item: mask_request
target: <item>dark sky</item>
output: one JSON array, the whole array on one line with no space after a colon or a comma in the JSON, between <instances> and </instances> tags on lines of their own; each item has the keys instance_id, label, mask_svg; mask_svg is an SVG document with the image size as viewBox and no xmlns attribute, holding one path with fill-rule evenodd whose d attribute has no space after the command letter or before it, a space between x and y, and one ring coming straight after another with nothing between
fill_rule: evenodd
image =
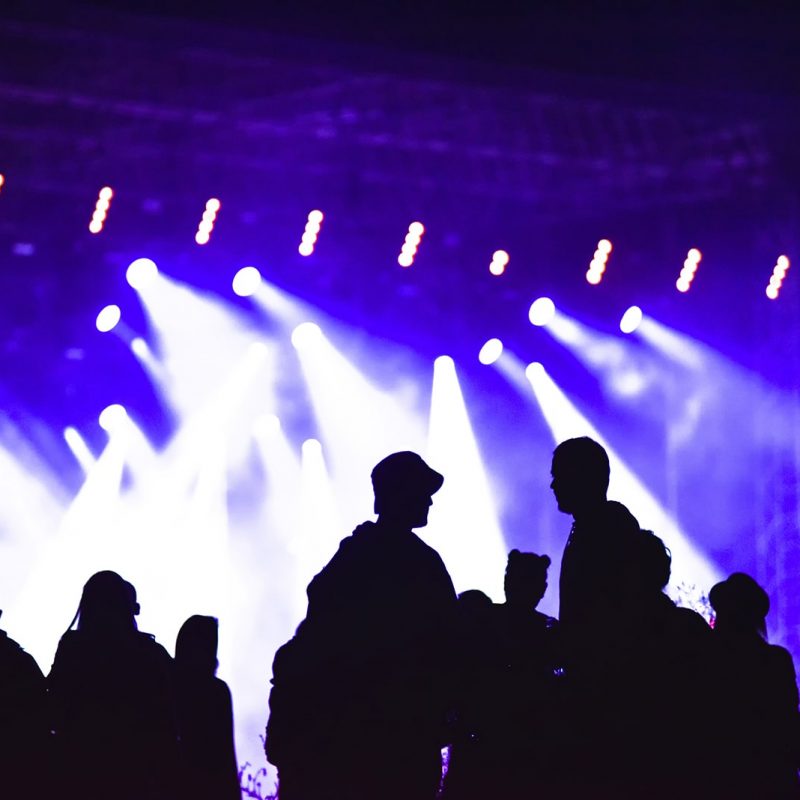
<instances>
[{"instance_id":1,"label":"dark sky","mask_svg":"<svg viewBox=\"0 0 800 800\"><path fill-rule=\"evenodd\" d=\"M710 2L706 0L659 2L577 2L573 0L546 3L461 0L384 0L341 3L319 0L280 0L272 2L176 2L172 0L94 0L94 4L107 9L112 6L139 14L168 17L324 40L378 45L390 51L423 53L578 74L636 79L726 91L797 95L800 88L800 5L786 0L775 2Z\"/></svg>"}]
</instances>

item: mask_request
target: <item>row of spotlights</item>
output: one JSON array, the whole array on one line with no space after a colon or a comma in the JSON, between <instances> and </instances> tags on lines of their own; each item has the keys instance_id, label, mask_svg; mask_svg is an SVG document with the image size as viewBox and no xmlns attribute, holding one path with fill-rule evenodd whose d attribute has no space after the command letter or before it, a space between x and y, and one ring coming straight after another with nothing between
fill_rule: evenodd
<instances>
[{"instance_id":1,"label":"row of spotlights","mask_svg":"<svg viewBox=\"0 0 800 800\"><path fill-rule=\"evenodd\" d=\"M195 236L196 243L200 245L204 245L208 243L216 221L217 215L221 207L221 202L216 198L210 198L206 203L204 211Z\"/></svg>"},{"instance_id":2,"label":"row of spotlights","mask_svg":"<svg viewBox=\"0 0 800 800\"><path fill-rule=\"evenodd\" d=\"M109 186L104 186L99 192L95 207L89 226L89 231L93 234L98 234L103 228L113 195L113 191Z\"/></svg>"},{"instance_id":3,"label":"row of spotlights","mask_svg":"<svg viewBox=\"0 0 800 800\"><path fill-rule=\"evenodd\" d=\"M676 287L680 292L684 293L688 292L702 258L701 252L696 248L691 248L688 252L676 283Z\"/></svg>"},{"instance_id":4,"label":"row of spotlights","mask_svg":"<svg viewBox=\"0 0 800 800\"><path fill-rule=\"evenodd\" d=\"M773 272L766 290L767 297L771 300L777 299L784 280L790 266L790 262L787 256L781 254L777 260Z\"/></svg>"},{"instance_id":5,"label":"row of spotlights","mask_svg":"<svg viewBox=\"0 0 800 800\"><path fill-rule=\"evenodd\" d=\"M314 251L316 243L324 216L320 210L312 210L308 215L303 235L298 250L301 255L306 256L310 256Z\"/></svg>"},{"instance_id":6,"label":"row of spotlights","mask_svg":"<svg viewBox=\"0 0 800 800\"><path fill-rule=\"evenodd\" d=\"M598 243L592 259L589 265L586 275L586 281L595 286L600 283L606 268L609 256L612 250L612 243L607 239L601 239Z\"/></svg>"},{"instance_id":7,"label":"row of spotlights","mask_svg":"<svg viewBox=\"0 0 800 800\"><path fill-rule=\"evenodd\" d=\"M400 253L398 257L398 262L402 267L406 268L412 265L425 230L424 226L421 222L415 221L410 224Z\"/></svg>"},{"instance_id":8,"label":"row of spotlights","mask_svg":"<svg viewBox=\"0 0 800 800\"><path fill-rule=\"evenodd\" d=\"M505 271L505 269L509 262L510 258L509 254L504 250L498 250L493 253L492 260L489 267L491 274L498 276L502 275Z\"/></svg>"}]
</instances>

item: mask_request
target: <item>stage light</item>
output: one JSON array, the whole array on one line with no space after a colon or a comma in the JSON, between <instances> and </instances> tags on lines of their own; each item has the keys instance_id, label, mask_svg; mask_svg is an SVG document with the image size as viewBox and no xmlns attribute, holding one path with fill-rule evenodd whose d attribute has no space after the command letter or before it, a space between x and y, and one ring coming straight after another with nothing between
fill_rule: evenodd
<instances>
[{"instance_id":1,"label":"stage light","mask_svg":"<svg viewBox=\"0 0 800 800\"><path fill-rule=\"evenodd\" d=\"M318 236L321 229L321 225L324 218L323 212L316 209L309 212L303 235L298 250L301 255L306 256L310 256L314 251Z\"/></svg>"},{"instance_id":2,"label":"stage light","mask_svg":"<svg viewBox=\"0 0 800 800\"><path fill-rule=\"evenodd\" d=\"M609 445L594 426L577 408L556 384L544 368L532 370L529 366L526 374L542 413L556 443L578 436L588 436L603 445L609 456L611 480L609 488L609 496L622 499L644 528L655 530L671 550L673 555L672 585L676 586L684 581L701 586L709 586L718 580L719 571L700 550L696 548L655 496Z\"/></svg>"},{"instance_id":3,"label":"stage light","mask_svg":"<svg viewBox=\"0 0 800 800\"><path fill-rule=\"evenodd\" d=\"M302 443L302 453L304 458L315 457L322 455L322 446L318 439L313 438L309 438Z\"/></svg>"},{"instance_id":4,"label":"stage light","mask_svg":"<svg viewBox=\"0 0 800 800\"><path fill-rule=\"evenodd\" d=\"M113 195L113 190L109 187L105 186L99 192L94 211L89 226L90 233L97 234L102 230L104 225Z\"/></svg>"},{"instance_id":5,"label":"stage light","mask_svg":"<svg viewBox=\"0 0 800 800\"><path fill-rule=\"evenodd\" d=\"M634 305L627 309L620 322L620 329L623 333L628 334L632 333L638 328L642 321L643 317L642 311L639 307Z\"/></svg>"},{"instance_id":6,"label":"stage light","mask_svg":"<svg viewBox=\"0 0 800 800\"><path fill-rule=\"evenodd\" d=\"M546 297L541 297L534 301L531 306L529 312L529 319L532 324L536 326L545 326L552 320L555 314L555 306L552 300Z\"/></svg>"},{"instance_id":7,"label":"stage light","mask_svg":"<svg viewBox=\"0 0 800 800\"><path fill-rule=\"evenodd\" d=\"M698 269L699 263L702 258L701 252L696 248L692 248L688 251L675 286L680 292L684 293L688 292Z\"/></svg>"},{"instance_id":8,"label":"stage light","mask_svg":"<svg viewBox=\"0 0 800 800\"><path fill-rule=\"evenodd\" d=\"M121 312L119 306L112 304L104 307L98 314L96 320L96 327L99 332L109 332L117 325L121 317Z\"/></svg>"},{"instance_id":9,"label":"stage light","mask_svg":"<svg viewBox=\"0 0 800 800\"><path fill-rule=\"evenodd\" d=\"M790 262L787 256L781 254L777 259L766 290L767 297L771 300L777 300L782 285L790 266Z\"/></svg>"},{"instance_id":10,"label":"stage light","mask_svg":"<svg viewBox=\"0 0 800 800\"><path fill-rule=\"evenodd\" d=\"M451 356L444 355L437 357L434 361L434 369L455 369L455 363Z\"/></svg>"},{"instance_id":11,"label":"stage light","mask_svg":"<svg viewBox=\"0 0 800 800\"><path fill-rule=\"evenodd\" d=\"M138 291L145 289L153 283L158 274L158 269L155 263L151 259L145 258L138 258L129 265L126 272L126 279L130 286Z\"/></svg>"},{"instance_id":12,"label":"stage light","mask_svg":"<svg viewBox=\"0 0 800 800\"><path fill-rule=\"evenodd\" d=\"M265 414L258 418L254 424L254 434L266 440L281 430L281 425L279 417L274 414Z\"/></svg>"},{"instance_id":13,"label":"stage light","mask_svg":"<svg viewBox=\"0 0 800 800\"><path fill-rule=\"evenodd\" d=\"M491 365L499 359L503 350L503 345L500 339L496 338L491 338L482 347L478 356L480 363L487 365Z\"/></svg>"},{"instance_id":14,"label":"stage light","mask_svg":"<svg viewBox=\"0 0 800 800\"><path fill-rule=\"evenodd\" d=\"M610 241L606 239L601 239L598 243L586 274L586 280L592 285L596 285L600 283L606 268L609 255L612 250L612 245Z\"/></svg>"},{"instance_id":15,"label":"stage light","mask_svg":"<svg viewBox=\"0 0 800 800\"><path fill-rule=\"evenodd\" d=\"M322 332L320 328L316 323L310 322L304 322L297 326L293 331L291 335L291 341L293 345L298 351L313 345L316 342L320 340L322 336Z\"/></svg>"},{"instance_id":16,"label":"stage light","mask_svg":"<svg viewBox=\"0 0 800 800\"><path fill-rule=\"evenodd\" d=\"M200 245L204 245L208 243L216 221L217 215L221 207L221 202L216 198L210 198L206 203L204 211L195 236L196 243Z\"/></svg>"},{"instance_id":17,"label":"stage light","mask_svg":"<svg viewBox=\"0 0 800 800\"><path fill-rule=\"evenodd\" d=\"M539 362L530 362L525 369L525 375L528 380L532 381L544 374L544 366Z\"/></svg>"},{"instance_id":18,"label":"stage light","mask_svg":"<svg viewBox=\"0 0 800 800\"><path fill-rule=\"evenodd\" d=\"M0 189L1 191L5 184L5 178L4 174L0 173Z\"/></svg>"},{"instance_id":19,"label":"stage light","mask_svg":"<svg viewBox=\"0 0 800 800\"><path fill-rule=\"evenodd\" d=\"M409 267L412 265L425 230L424 225L419 222L412 222L409 226L398 259L398 263L403 267Z\"/></svg>"},{"instance_id":20,"label":"stage light","mask_svg":"<svg viewBox=\"0 0 800 800\"><path fill-rule=\"evenodd\" d=\"M493 257L489 267L491 274L498 276L503 274L507 265L508 265L510 258L509 254L503 250L498 250L493 253Z\"/></svg>"},{"instance_id":21,"label":"stage light","mask_svg":"<svg viewBox=\"0 0 800 800\"><path fill-rule=\"evenodd\" d=\"M235 275L232 282L232 287L235 294L242 297L248 297L254 294L258 289L261 283L261 275L258 269L252 266L248 266L239 270Z\"/></svg>"},{"instance_id":22,"label":"stage light","mask_svg":"<svg viewBox=\"0 0 800 800\"><path fill-rule=\"evenodd\" d=\"M406 450L421 450L425 441L425 432L418 415L416 402L418 387L412 380L403 377L404 369L396 362L392 389L379 388L361 370L361 362L371 363L366 353L383 360L385 352L383 343L365 340L360 333L359 361L354 363L348 356L337 349L325 333L315 330L313 346L301 346L298 350L298 359L320 437L331 457L336 494L341 507L349 509L370 508L372 501L368 476L375 464L391 452ZM417 365L409 363L409 370Z\"/></svg>"},{"instance_id":23,"label":"stage light","mask_svg":"<svg viewBox=\"0 0 800 800\"><path fill-rule=\"evenodd\" d=\"M430 515L431 536L448 568L457 591L478 587L496 601L502 598L502 578L507 557L507 551L501 531L491 485L484 466L454 362L451 358L444 356L436 359L434 364L426 456L432 467L442 472L446 477L442 490L435 495Z\"/></svg>"},{"instance_id":24,"label":"stage light","mask_svg":"<svg viewBox=\"0 0 800 800\"><path fill-rule=\"evenodd\" d=\"M130 346L133 353L141 359L146 358L150 355L150 349L146 341L140 337L136 337L131 341Z\"/></svg>"},{"instance_id":25,"label":"stage light","mask_svg":"<svg viewBox=\"0 0 800 800\"><path fill-rule=\"evenodd\" d=\"M128 419L127 411L121 404L112 404L105 408L100 414L98 420L101 428L109 433L113 433L119 431L124 426Z\"/></svg>"},{"instance_id":26,"label":"stage light","mask_svg":"<svg viewBox=\"0 0 800 800\"><path fill-rule=\"evenodd\" d=\"M64 438L71 451L82 468L87 475L96 462L87 444L81 435L74 427L68 426L63 433Z\"/></svg>"}]
</instances>

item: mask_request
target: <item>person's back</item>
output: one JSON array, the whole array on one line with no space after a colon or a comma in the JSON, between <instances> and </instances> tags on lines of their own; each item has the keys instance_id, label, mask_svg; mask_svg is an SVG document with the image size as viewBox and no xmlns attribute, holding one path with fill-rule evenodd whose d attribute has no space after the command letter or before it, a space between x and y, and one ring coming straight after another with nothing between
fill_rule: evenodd
<instances>
[{"instance_id":1,"label":"person's back","mask_svg":"<svg viewBox=\"0 0 800 800\"><path fill-rule=\"evenodd\" d=\"M360 525L308 587L308 612L294 639L277 652L274 667L267 742L268 758L278 766L281 799L394 797L434 799L439 782L449 674L449 643L455 621L455 595L450 578L438 554L411 531L427 523L427 510L442 479L415 454L388 456L373 472L378 522ZM311 749L313 761L327 770L327 785L320 787L301 760Z\"/></svg>"},{"instance_id":2,"label":"person's back","mask_svg":"<svg viewBox=\"0 0 800 800\"><path fill-rule=\"evenodd\" d=\"M47 759L47 745L48 731L46 709L46 689L44 676L32 656L27 653L13 640L8 637L5 631L0 630L0 797L39 797L32 776L41 770Z\"/></svg>"},{"instance_id":3,"label":"person's back","mask_svg":"<svg viewBox=\"0 0 800 800\"><path fill-rule=\"evenodd\" d=\"M61 639L47 683L59 781L66 787L66 796L90 800L108 797L154 800L170 797L174 789L177 748L170 656L152 637L136 629L130 602L129 588L116 573L103 572L92 577L85 587L78 616L78 629L67 631Z\"/></svg>"},{"instance_id":4,"label":"person's back","mask_svg":"<svg viewBox=\"0 0 800 800\"><path fill-rule=\"evenodd\" d=\"M186 621L179 632L175 650L175 685L178 725L180 736L180 757L179 796L188 800L238 800L241 794L234 744L232 701L227 684L216 676L217 662L217 619L196 615Z\"/></svg>"}]
</instances>

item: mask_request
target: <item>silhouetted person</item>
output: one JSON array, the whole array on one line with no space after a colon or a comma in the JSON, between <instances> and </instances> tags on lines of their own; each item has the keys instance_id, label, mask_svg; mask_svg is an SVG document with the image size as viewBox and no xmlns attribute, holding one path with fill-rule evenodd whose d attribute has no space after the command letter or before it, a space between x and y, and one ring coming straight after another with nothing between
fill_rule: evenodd
<instances>
[{"instance_id":1,"label":"silhouetted person","mask_svg":"<svg viewBox=\"0 0 800 800\"><path fill-rule=\"evenodd\" d=\"M0 630L0 798L44 797L43 787L47 783L41 774L47 763L48 725L46 709L46 687L44 677L34 658L23 650L21 646L7 636L5 631Z\"/></svg>"},{"instance_id":2,"label":"silhouetted person","mask_svg":"<svg viewBox=\"0 0 800 800\"><path fill-rule=\"evenodd\" d=\"M686 739L687 720L708 718L710 707L708 700L710 683L711 629L700 615L689 609L677 607L664 592L671 575L671 554L660 538L651 531L642 531L635 541L639 553L634 574L630 576L632 625L631 640L618 712L629 734L624 744L624 757L630 767L625 778L629 797L670 798L676 797L707 798L711 788L706 752Z\"/></svg>"},{"instance_id":3,"label":"silhouetted person","mask_svg":"<svg viewBox=\"0 0 800 800\"><path fill-rule=\"evenodd\" d=\"M308 587L308 613L293 639L276 653L266 748L269 760L278 767L281 800L316 798L328 800L392 799L433 800L439 786L451 663L451 639L455 622L456 598L450 578L439 555L411 531L426 524L432 496L442 486L443 478L414 453L404 452L388 456L371 472L378 520L360 525Z\"/></svg>"},{"instance_id":4,"label":"silhouetted person","mask_svg":"<svg viewBox=\"0 0 800 800\"><path fill-rule=\"evenodd\" d=\"M574 522L562 558L559 586L559 621L566 626L594 624L623 604L621 593L629 591L624 583L631 572L630 564L635 555L633 538L639 529L638 522L622 504L607 500L610 471L607 453L601 445L586 436L564 441L554 451L552 462L552 488L560 511L572 515Z\"/></svg>"},{"instance_id":5,"label":"silhouetted person","mask_svg":"<svg viewBox=\"0 0 800 800\"><path fill-rule=\"evenodd\" d=\"M493 722L496 716L495 693L498 671L499 638L496 622L496 607L489 596L479 590L467 590L458 595L455 635L456 668L453 681L455 708L455 717L443 796L447 800L469 800L483 796L491 787L493 772L487 767L485 753L487 732L494 729Z\"/></svg>"},{"instance_id":6,"label":"silhouetted person","mask_svg":"<svg viewBox=\"0 0 800 800\"><path fill-rule=\"evenodd\" d=\"M232 702L228 685L216 676L217 665L218 623L214 617L194 615L185 621L178 634L175 650L175 684L178 725L180 736L180 787L179 796L188 800L239 800L241 794L234 742Z\"/></svg>"},{"instance_id":7,"label":"silhouetted person","mask_svg":"<svg viewBox=\"0 0 800 800\"><path fill-rule=\"evenodd\" d=\"M586 436L565 441L555 449L552 462L552 488L560 510L573 516L574 521L562 558L559 587L560 619L569 702L565 715L572 739L565 746L574 761L584 765L582 770L571 770L568 777L576 783L570 790L575 794L589 792L595 797L619 797L625 790L627 760L624 751L630 737L624 713L629 703L628 677L626 673L635 643L635 618L631 604L633 593L632 576L636 574L641 553L636 544L640 531L637 521L623 504L607 500L610 471L607 453L601 445Z\"/></svg>"},{"instance_id":8,"label":"silhouetted person","mask_svg":"<svg viewBox=\"0 0 800 800\"><path fill-rule=\"evenodd\" d=\"M709 727L717 753L713 769L720 782L720 796L738 798L798 798L797 768L800 763L800 729L798 725L798 695L794 665L790 654L782 647L770 645L766 638L766 618L770 606L768 594L747 574L735 573L712 588L709 598L716 614L713 634L714 648L714 685L718 713Z\"/></svg>"},{"instance_id":9,"label":"silhouetted person","mask_svg":"<svg viewBox=\"0 0 800 800\"><path fill-rule=\"evenodd\" d=\"M469 693L463 693L459 704L464 728L452 749L445 795L446 800L470 800L491 797L513 800L544 793L553 783L552 769L560 710L557 621L535 610L546 590L549 557L515 550L510 551L505 577L506 603L493 606L488 622L481 617L475 617L471 648L462 648L462 669L471 667L472 679Z\"/></svg>"},{"instance_id":10,"label":"silhouetted person","mask_svg":"<svg viewBox=\"0 0 800 800\"><path fill-rule=\"evenodd\" d=\"M135 620L136 611L130 585L115 572L105 571L94 574L84 587L76 617L77 630L68 630L61 639L47 680L56 758L56 780L66 799L89 800L111 798L129 800L160 800L174 797L177 760L177 742L171 674L172 659L150 635L137 631Z\"/></svg>"}]
</instances>

